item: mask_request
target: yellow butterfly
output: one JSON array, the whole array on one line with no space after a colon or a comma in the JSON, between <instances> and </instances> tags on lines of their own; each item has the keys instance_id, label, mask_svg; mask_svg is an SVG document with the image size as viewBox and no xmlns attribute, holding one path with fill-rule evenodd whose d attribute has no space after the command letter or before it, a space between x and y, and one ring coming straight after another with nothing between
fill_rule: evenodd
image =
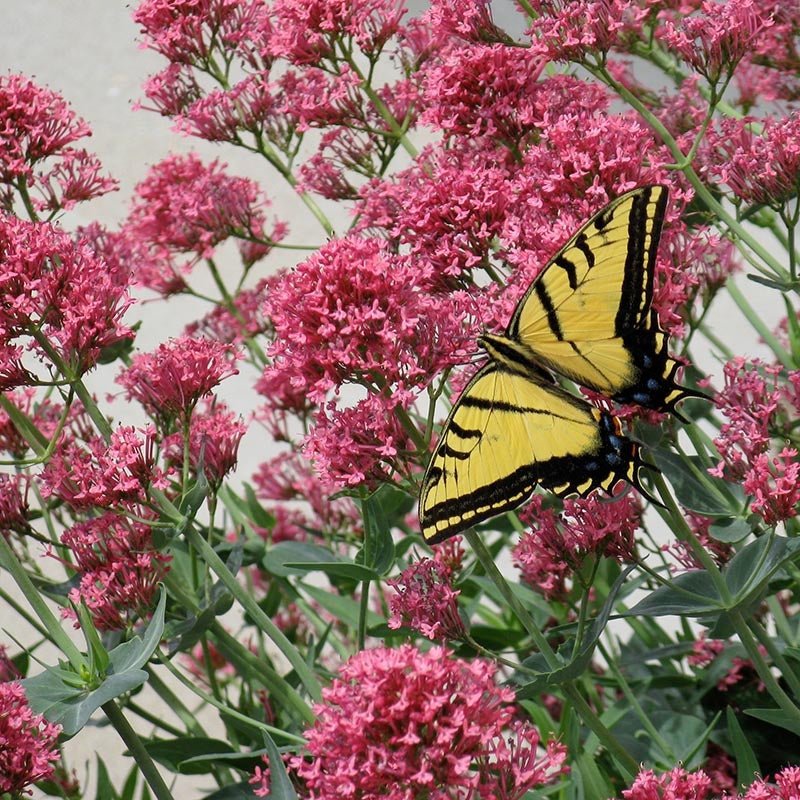
<instances>
[{"instance_id":1,"label":"yellow butterfly","mask_svg":"<svg viewBox=\"0 0 800 800\"><path fill-rule=\"evenodd\" d=\"M667 200L666 186L641 187L618 197L592 217L547 264L519 303L503 336L485 333L478 340L490 359L469 382L450 413L422 482L419 512L422 534L429 543L439 542L478 523L520 505L538 484L560 496L575 494L584 496L599 488L610 492L618 481L625 480L650 497L638 479L643 466L636 443L622 435L619 420L558 386L550 370L616 401L674 413L676 404L689 396L706 397L675 382L678 364L667 352L668 339L651 307L656 256Z\"/></svg>"}]
</instances>

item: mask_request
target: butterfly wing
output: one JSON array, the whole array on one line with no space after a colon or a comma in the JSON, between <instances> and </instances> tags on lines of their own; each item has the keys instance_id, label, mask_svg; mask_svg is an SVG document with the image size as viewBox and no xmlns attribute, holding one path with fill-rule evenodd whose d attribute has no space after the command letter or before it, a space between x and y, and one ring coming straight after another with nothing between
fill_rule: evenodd
<instances>
[{"instance_id":1,"label":"butterfly wing","mask_svg":"<svg viewBox=\"0 0 800 800\"><path fill-rule=\"evenodd\" d=\"M548 263L517 306L506 335L531 349L539 363L578 383L623 403L634 403L654 409L675 411L675 404L688 396L703 396L676 383L675 375L679 365L667 352L668 339L651 308L656 256L667 200L667 189L662 186L648 186L623 194L591 218Z\"/></svg>"},{"instance_id":2,"label":"butterfly wing","mask_svg":"<svg viewBox=\"0 0 800 800\"><path fill-rule=\"evenodd\" d=\"M642 466L635 443L622 436L616 419L556 386L510 369L502 363L491 361L469 382L450 414L423 480L420 501L420 523L425 540L435 543L521 504L539 484L559 494L587 494L597 488L611 489L621 478L639 486L638 472Z\"/></svg>"}]
</instances>

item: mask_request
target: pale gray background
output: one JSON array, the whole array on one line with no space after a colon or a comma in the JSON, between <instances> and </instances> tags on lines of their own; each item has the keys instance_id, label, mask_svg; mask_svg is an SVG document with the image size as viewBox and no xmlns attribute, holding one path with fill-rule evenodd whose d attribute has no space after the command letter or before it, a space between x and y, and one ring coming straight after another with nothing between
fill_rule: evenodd
<instances>
[{"instance_id":1,"label":"pale gray background","mask_svg":"<svg viewBox=\"0 0 800 800\"><path fill-rule=\"evenodd\" d=\"M124 217L134 185L144 177L148 167L171 152L194 150L207 157L219 157L230 164L232 173L246 175L268 187L277 215L289 221L291 243L321 243L323 235L294 194L268 172L264 163L247 154L180 137L170 130L170 122L152 113L132 110L132 102L143 97L140 87L147 76L164 66L160 57L136 46L137 28L131 19L131 5L115 0L0 0L0 72L21 72L63 94L78 114L87 120L95 135L83 145L98 154L108 172L120 180L120 191L92 203L82 205L63 219L67 229L97 219L111 226ZM181 332L184 323L198 312L193 303L181 300L140 306L133 311L134 318L144 315L147 321L137 346L148 350L167 337ZM92 727L81 733L69 746L69 757L86 787L86 762L92 763L94 751L102 753L120 782L125 762L117 763L114 757L123 747L111 729ZM743 355L762 351L748 330L743 339L739 313L727 302L719 304L713 318L720 336ZM248 435L239 474L246 478L267 453L268 442L258 429ZM748 295L774 323L784 312L779 296L740 279ZM223 394L237 410L246 416L256 401L247 380L229 383ZM15 648L5 630L28 640L28 633L4 618L0 622L0 642ZM501 25L518 18L509 0L496 2L496 18ZM720 368L712 352L698 353L698 366L719 376ZM263 267L272 270L291 263L297 257L277 251ZM102 393L114 390L109 373L94 378L93 388ZM176 797L191 797L193 790L185 786L176 790ZM0 572L0 582L7 589L11 580ZM349 218L339 215L337 224L343 227Z\"/></svg>"}]
</instances>

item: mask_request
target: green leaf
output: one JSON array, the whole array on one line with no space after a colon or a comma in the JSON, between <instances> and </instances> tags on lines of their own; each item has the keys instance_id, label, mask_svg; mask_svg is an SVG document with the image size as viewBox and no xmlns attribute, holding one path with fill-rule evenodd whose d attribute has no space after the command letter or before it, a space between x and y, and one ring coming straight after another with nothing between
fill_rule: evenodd
<instances>
[{"instance_id":1,"label":"green leaf","mask_svg":"<svg viewBox=\"0 0 800 800\"><path fill-rule=\"evenodd\" d=\"M67 682L75 679L74 673L58 668L46 668L43 673L23 681L31 708L37 713L44 714L48 721L62 725L64 736L70 737L79 732L85 725L93 713L103 704L142 685L147 679L147 673L142 670L133 670L117 675L110 676L94 690L88 693L84 689L74 687Z\"/></svg>"},{"instance_id":2,"label":"green leaf","mask_svg":"<svg viewBox=\"0 0 800 800\"><path fill-rule=\"evenodd\" d=\"M751 525L745 520L741 518L721 518L714 521L709 527L709 533L715 540L726 543L736 543L747 537L752 531Z\"/></svg>"},{"instance_id":3,"label":"green leaf","mask_svg":"<svg viewBox=\"0 0 800 800\"><path fill-rule=\"evenodd\" d=\"M625 580L634 567L630 566L619 575L610 589L603 606L597 616L588 627L577 653L571 661L560 668L548 672L530 682L523 685L517 693L517 697L530 697L544 690L545 688L578 678L583 674L590 663L596 646L599 639L605 629L616 600L617 595ZM525 661L527 667L530 663ZM573 646L569 642L568 647Z\"/></svg>"},{"instance_id":4,"label":"green leaf","mask_svg":"<svg viewBox=\"0 0 800 800\"><path fill-rule=\"evenodd\" d=\"M119 645L109 653L110 666L108 672L120 673L131 670L137 670L145 665L157 648L163 634L166 603L166 592L162 587L158 603L151 619L144 633L144 637L135 636L130 640Z\"/></svg>"},{"instance_id":5,"label":"green leaf","mask_svg":"<svg viewBox=\"0 0 800 800\"><path fill-rule=\"evenodd\" d=\"M391 535L392 519L406 496L390 484L385 484L360 503L365 532L364 543L355 560L356 562L372 569L376 575L386 574L393 566L395 558L395 546Z\"/></svg>"},{"instance_id":6,"label":"green leaf","mask_svg":"<svg viewBox=\"0 0 800 800\"><path fill-rule=\"evenodd\" d=\"M340 559L328 549L309 542L285 541L274 545L268 549L262 561L263 568L274 576L285 577L292 575L303 575L314 569L319 569L319 565L324 564L340 563ZM299 564L314 565L305 568L289 567L289 564Z\"/></svg>"},{"instance_id":7,"label":"green leaf","mask_svg":"<svg viewBox=\"0 0 800 800\"><path fill-rule=\"evenodd\" d=\"M227 742L206 737L187 736L164 740L152 740L144 742L145 748L152 758L172 771L182 774L205 774L213 771L218 756L236 753ZM252 754L247 754L250 759Z\"/></svg>"},{"instance_id":8,"label":"green leaf","mask_svg":"<svg viewBox=\"0 0 800 800\"><path fill-rule=\"evenodd\" d=\"M789 731L800 736L800 721L795 715L791 715L787 712L781 709L771 709L746 709L745 712L748 715Z\"/></svg>"},{"instance_id":9,"label":"green leaf","mask_svg":"<svg viewBox=\"0 0 800 800\"><path fill-rule=\"evenodd\" d=\"M360 604L349 597L332 593L329 589L311 585L304 584L302 590L338 620L354 629L358 628L360 615ZM384 618L372 611L368 610L366 622L367 626L371 628L385 622Z\"/></svg>"},{"instance_id":10,"label":"green leaf","mask_svg":"<svg viewBox=\"0 0 800 800\"><path fill-rule=\"evenodd\" d=\"M766 590L770 578L786 563L795 557L800 549L800 540L772 535L768 535L760 538L740 550L729 563L723 573L729 590L734 597L736 605L755 599Z\"/></svg>"},{"instance_id":11,"label":"green leaf","mask_svg":"<svg viewBox=\"0 0 800 800\"><path fill-rule=\"evenodd\" d=\"M734 711L729 705L726 709L726 718L728 731L737 765L737 785L749 785L760 772L759 763L737 719Z\"/></svg>"},{"instance_id":12,"label":"green leaf","mask_svg":"<svg viewBox=\"0 0 800 800\"><path fill-rule=\"evenodd\" d=\"M724 607L710 575L704 570L695 570L677 575L669 585L661 586L622 615L625 616L662 616L666 615L689 616L702 616L722 611Z\"/></svg>"},{"instance_id":13,"label":"green leaf","mask_svg":"<svg viewBox=\"0 0 800 800\"><path fill-rule=\"evenodd\" d=\"M96 710L105 703L142 685L147 679L147 673L141 668L149 659L160 641L163 625L166 596L162 589L158 605L143 639L136 637L119 645L107 654L108 664L106 677L96 675L78 676L75 672L58 667L47 667L43 673L23 681L31 708L44 715L49 721L62 725L64 736L72 736L82 729Z\"/></svg>"},{"instance_id":14,"label":"green leaf","mask_svg":"<svg viewBox=\"0 0 800 800\"><path fill-rule=\"evenodd\" d=\"M269 761L270 775L270 800L297 800L297 795L287 773L280 751L267 732L263 730L264 741Z\"/></svg>"},{"instance_id":15,"label":"green leaf","mask_svg":"<svg viewBox=\"0 0 800 800\"><path fill-rule=\"evenodd\" d=\"M709 474L706 469L703 461L697 457L679 455L670 450L660 448L650 452L657 466L668 479L680 504L696 513L714 517L718 516L725 517L737 516L745 508L745 497L741 487L726 482Z\"/></svg>"},{"instance_id":16,"label":"green leaf","mask_svg":"<svg viewBox=\"0 0 800 800\"><path fill-rule=\"evenodd\" d=\"M793 307L792 303L788 296L784 295L783 298L787 311L786 321L789 343L794 368L800 367L800 321L798 320L797 313Z\"/></svg>"},{"instance_id":17,"label":"green leaf","mask_svg":"<svg viewBox=\"0 0 800 800\"><path fill-rule=\"evenodd\" d=\"M284 565L288 568L300 570L302 574L314 571L319 571L332 576L344 578L355 581L378 580L381 576L373 570L355 563L342 560L331 563L307 562L288 562Z\"/></svg>"},{"instance_id":18,"label":"green leaf","mask_svg":"<svg viewBox=\"0 0 800 800\"><path fill-rule=\"evenodd\" d=\"M113 787L107 768L101 757L97 754L96 759L97 768L96 787L96 800L119 800L120 796Z\"/></svg>"}]
</instances>

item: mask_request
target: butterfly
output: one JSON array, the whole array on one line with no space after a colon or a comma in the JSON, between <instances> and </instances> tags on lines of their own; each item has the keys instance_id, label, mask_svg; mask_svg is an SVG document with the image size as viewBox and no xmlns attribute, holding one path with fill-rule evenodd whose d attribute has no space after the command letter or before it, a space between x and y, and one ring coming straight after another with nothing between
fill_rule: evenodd
<instances>
[{"instance_id":1,"label":"butterfly","mask_svg":"<svg viewBox=\"0 0 800 800\"><path fill-rule=\"evenodd\" d=\"M652 500L640 482L638 473L647 466L641 459L638 444L623 435L618 418L563 389L552 372L616 401L672 413L683 420L675 405L688 397L706 396L676 383L675 376L680 364L668 354L668 335L662 330L652 304L656 255L668 197L667 187L654 184L624 193L595 214L545 266L518 304L503 336L485 332L477 341L490 357L462 392L449 415L422 482L418 515L423 536L430 543L438 542L521 504L538 485L560 496L585 496L599 488L609 493L619 481L627 481Z\"/></svg>"}]
</instances>

